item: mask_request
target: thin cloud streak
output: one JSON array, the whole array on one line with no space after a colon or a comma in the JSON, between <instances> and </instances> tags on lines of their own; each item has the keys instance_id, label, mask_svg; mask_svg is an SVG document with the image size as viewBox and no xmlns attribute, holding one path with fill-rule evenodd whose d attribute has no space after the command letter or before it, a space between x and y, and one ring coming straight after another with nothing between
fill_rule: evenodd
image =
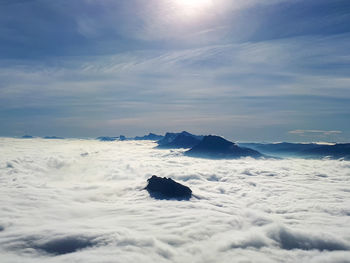
<instances>
[{"instance_id":1,"label":"thin cloud streak","mask_svg":"<svg viewBox=\"0 0 350 263\"><path fill-rule=\"evenodd\" d=\"M341 131L332 131L316 130L292 130L294 131L289 131L289 133L294 134L300 135L301 136L313 134L326 135L333 135L340 134L343 132Z\"/></svg>"}]
</instances>

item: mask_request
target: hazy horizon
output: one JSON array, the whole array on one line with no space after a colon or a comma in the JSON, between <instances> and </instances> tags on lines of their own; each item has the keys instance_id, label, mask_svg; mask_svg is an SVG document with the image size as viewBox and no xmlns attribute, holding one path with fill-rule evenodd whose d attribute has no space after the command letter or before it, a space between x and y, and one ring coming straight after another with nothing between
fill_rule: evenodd
<instances>
[{"instance_id":1,"label":"hazy horizon","mask_svg":"<svg viewBox=\"0 0 350 263\"><path fill-rule=\"evenodd\" d=\"M32 139L38 138L47 139L44 137L58 137L56 138L47 138L50 139L93 139L91 140L97 139L100 137L114 137L125 136L127 140L131 140L137 137L141 137L147 135L151 133L158 135L165 136L166 133L146 132L147 133L133 135L133 136L125 134L102 134L94 136L62 136L59 134L48 134L38 135L25 133L20 135L12 136L0 136L0 138L7 138L28 139L32 138L22 138L25 136L29 136L33 137ZM329 139L328 141L326 136L319 137L319 140L308 140L306 135L303 140L302 138L294 140L254 140L255 139L247 140L240 140L236 138L228 137L218 134L207 134L202 133L193 135L197 135L204 135L202 136L211 135L216 135L224 138L228 140L233 142L246 143L250 142L251 143L280 143L284 142L293 143L317 143L321 144L344 143L349 143L349 141L337 141ZM177 131L167 131L173 133L180 133L184 130L179 130ZM150 141L156 141L155 139ZM330 135L328 138L331 138Z\"/></svg>"}]
</instances>

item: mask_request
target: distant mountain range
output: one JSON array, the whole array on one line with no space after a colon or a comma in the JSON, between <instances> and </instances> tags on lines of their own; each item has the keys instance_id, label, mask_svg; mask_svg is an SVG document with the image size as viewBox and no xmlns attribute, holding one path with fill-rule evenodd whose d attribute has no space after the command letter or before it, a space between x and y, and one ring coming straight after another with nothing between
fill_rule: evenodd
<instances>
[{"instance_id":1,"label":"distant mountain range","mask_svg":"<svg viewBox=\"0 0 350 263\"><path fill-rule=\"evenodd\" d=\"M114 141L119 140L119 137L113 137L105 136L101 136L97 138L96 139L100 141L106 141L104 142L109 141Z\"/></svg>"},{"instance_id":2,"label":"distant mountain range","mask_svg":"<svg viewBox=\"0 0 350 263\"><path fill-rule=\"evenodd\" d=\"M281 143L272 143L268 144L258 143L239 143L240 146L252 148L253 149L259 151L264 154L268 154L280 157L290 157L313 158L323 158L327 157L335 159L343 158L350 161L350 143L327 145L312 143L305 144L301 143L291 143L283 142Z\"/></svg>"},{"instance_id":3,"label":"distant mountain range","mask_svg":"<svg viewBox=\"0 0 350 263\"><path fill-rule=\"evenodd\" d=\"M20 138L27 139L35 138L33 136L29 135L24 135Z\"/></svg>"},{"instance_id":4,"label":"distant mountain range","mask_svg":"<svg viewBox=\"0 0 350 263\"><path fill-rule=\"evenodd\" d=\"M63 137L53 136L47 136L43 137L43 139L65 139Z\"/></svg>"},{"instance_id":5,"label":"distant mountain range","mask_svg":"<svg viewBox=\"0 0 350 263\"><path fill-rule=\"evenodd\" d=\"M156 141L160 140L165 136L154 134L155 133L150 133L147 135L141 136L141 137L139 136L128 138L123 135L117 136L112 136L114 137L108 136L103 136L96 138L97 140L104 141L115 141L120 140L118 141L133 140L147 140Z\"/></svg>"},{"instance_id":6,"label":"distant mountain range","mask_svg":"<svg viewBox=\"0 0 350 263\"><path fill-rule=\"evenodd\" d=\"M51 136L45 136L40 138L44 139L64 139L63 137ZM20 138L27 139L37 138L34 136L28 135L24 135Z\"/></svg>"},{"instance_id":7,"label":"distant mountain range","mask_svg":"<svg viewBox=\"0 0 350 263\"><path fill-rule=\"evenodd\" d=\"M179 148L190 149L183 154L188 156L220 159L221 158L236 158L248 156L253 157L279 157L277 158L291 157L317 159L323 158L340 159L350 160L350 143L321 144L313 143L290 143L286 142L276 143L233 143L219 136L210 135L206 136L200 135L195 135L185 131L178 133L167 132L164 136L151 133L143 136L139 136L128 138L123 135L110 137L111 136L102 136L95 139L106 142L111 141L138 140L148 140L157 142L157 148L164 149L174 149ZM63 137L53 136L46 136L42 139L64 139ZM30 135L25 135L20 138L26 139L37 138Z\"/></svg>"}]
</instances>

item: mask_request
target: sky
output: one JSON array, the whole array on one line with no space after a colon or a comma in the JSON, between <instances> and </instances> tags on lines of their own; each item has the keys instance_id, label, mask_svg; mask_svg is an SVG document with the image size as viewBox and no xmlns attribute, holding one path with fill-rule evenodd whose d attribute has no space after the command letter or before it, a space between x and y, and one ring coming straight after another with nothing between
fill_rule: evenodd
<instances>
[{"instance_id":1,"label":"sky","mask_svg":"<svg viewBox=\"0 0 350 263\"><path fill-rule=\"evenodd\" d=\"M149 132L161 133L186 130L198 134L218 134L232 140L247 141L332 141L346 142L350 140L350 54L350 0L159 0L62 0L58 1L36 0L0 0L0 136L19 136L26 134L39 136L52 135L68 137L92 137L106 135L114 136L122 134L129 136L143 135Z\"/></svg>"}]
</instances>

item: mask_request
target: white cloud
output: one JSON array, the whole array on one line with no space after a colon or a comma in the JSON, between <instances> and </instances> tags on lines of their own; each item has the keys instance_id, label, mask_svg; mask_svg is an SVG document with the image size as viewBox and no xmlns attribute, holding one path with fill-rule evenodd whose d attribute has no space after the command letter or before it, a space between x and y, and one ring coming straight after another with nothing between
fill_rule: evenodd
<instances>
[{"instance_id":1,"label":"white cloud","mask_svg":"<svg viewBox=\"0 0 350 263\"><path fill-rule=\"evenodd\" d=\"M302 136L306 136L315 135L324 136L333 135L342 134L342 131L334 130L303 130L299 129L297 130L293 130L288 132L288 133Z\"/></svg>"},{"instance_id":2,"label":"white cloud","mask_svg":"<svg viewBox=\"0 0 350 263\"><path fill-rule=\"evenodd\" d=\"M233 257L236 261L255 262L349 262L350 233L348 227L349 207L348 203L350 190L347 186L350 165L348 161L325 160L255 160L250 158L237 160L211 160L190 158L182 155L182 150L162 150L154 149L155 144L150 142L101 142L93 140L68 140L18 139L0 138L0 145L0 213L0 248L3 262L171 262L232 262ZM169 201L152 199L144 189L147 180L153 174L170 177L191 187L195 196L189 201ZM67 242L76 247L76 252L55 256L49 252L61 251Z\"/></svg>"}]
</instances>

